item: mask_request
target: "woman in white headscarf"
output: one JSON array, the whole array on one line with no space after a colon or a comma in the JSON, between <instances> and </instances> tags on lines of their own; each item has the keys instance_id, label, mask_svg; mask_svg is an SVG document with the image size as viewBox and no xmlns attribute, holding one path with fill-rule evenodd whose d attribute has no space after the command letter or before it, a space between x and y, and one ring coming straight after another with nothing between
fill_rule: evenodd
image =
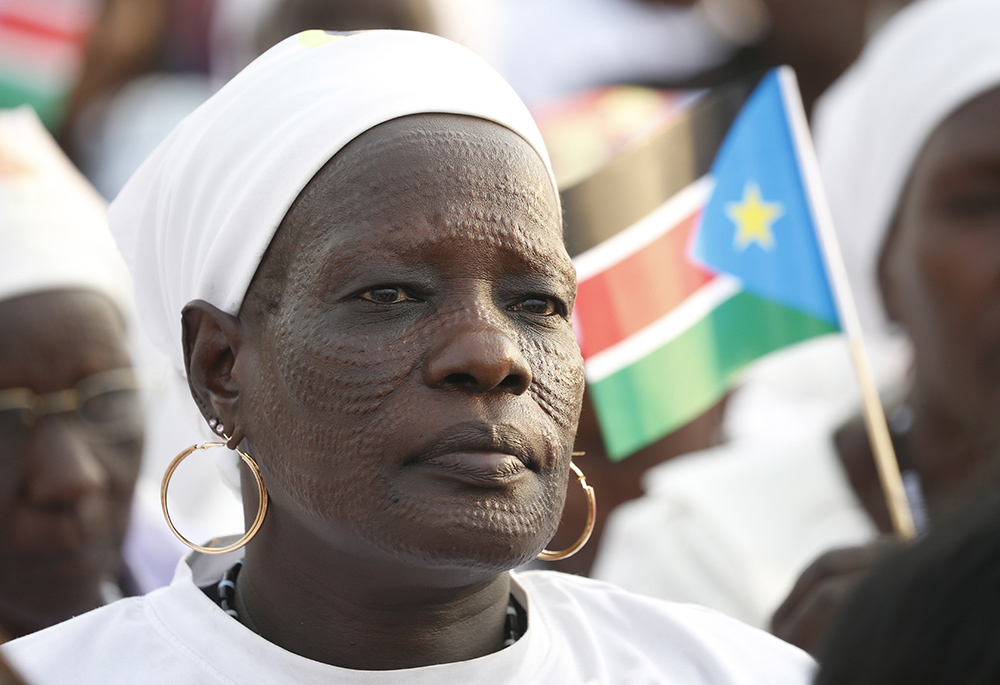
<instances>
[{"instance_id":1,"label":"woman in white headscarf","mask_svg":"<svg viewBox=\"0 0 1000 685\"><path fill-rule=\"evenodd\" d=\"M105 204L63 155L31 109L0 110L0 641L37 631L139 590L137 579L123 561L122 548L143 445L143 416L125 325L130 302L128 273L107 226Z\"/></svg>"},{"instance_id":2,"label":"woman in white headscarf","mask_svg":"<svg viewBox=\"0 0 1000 685\"><path fill-rule=\"evenodd\" d=\"M1000 4L993 0L923 0L900 12L870 43L858 63L820 100L816 116L817 148L837 229L870 351L878 364L899 363L900 342L912 348L912 371L897 375L888 406L894 441L920 529L930 527L978 494L998 489L996 416L1000 410L1000 173ZM821 553L840 546L850 548L824 555L808 569L773 619L776 634L811 648L853 580L880 555L870 541L891 530L866 435L855 406L790 441L776 438L736 441L711 455L693 455L649 474L649 495L634 505L626 505L609 525L605 573L597 575L661 597L707 604L764 627L804 569ZM819 379L828 369L799 368L799 380ZM625 564L640 570L631 584ZM842 364L835 368L847 379L851 368ZM787 434L802 434L803 426L788 426Z\"/></svg>"},{"instance_id":3,"label":"woman in white headscarf","mask_svg":"<svg viewBox=\"0 0 1000 685\"><path fill-rule=\"evenodd\" d=\"M205 421L239 452L249 531L222 554L197 553L179 565L173 584L142 599L126 600L6 646L6 653L33 683L175 683L656 682L731 683L807 681L812 664L800 651L712 612L651 601L594 581L544 572L509 572L540 553L560 522L583 386L582 362L569 324L576 279L562 242L559 200L538 130L514 93L484 62L450 42L423 34L383 31L344 35L312 31L285 40L257 60L179 126L138 171L111 208L112 227L134 272L140 319L186 374Z\"/></svg>"}]
</instances>

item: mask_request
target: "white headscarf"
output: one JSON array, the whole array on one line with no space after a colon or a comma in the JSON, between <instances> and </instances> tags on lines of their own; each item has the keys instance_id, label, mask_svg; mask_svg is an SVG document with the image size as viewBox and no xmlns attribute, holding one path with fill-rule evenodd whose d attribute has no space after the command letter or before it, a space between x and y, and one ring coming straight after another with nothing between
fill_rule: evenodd
<instances>
[{"instance_id":1,"label":"white headscarf","mask_svg":"<svg viewBox=\"0 0 1000 685\"><path fill-rule=\"evenodd\" d=\"M320 168L351 140L376 125L411 113L459 113L497 122L522 136L549 166L542 138L528 111L504 80L478 56L445 39L415 32L376 31L347 34L308 31L285 40L267 51L176 127L136 172L110 207L111 228L134 275L137 312L151 339L182 369L180 315L185 304L200 298L231 314L238 313L249 284L277 228L293 201Z\"/></svg>"},{"instance_id":2,"label":"white headscarf","mask_svg":"<svg viewBox=\"0 0 1000 685\"><path fill-rule=\"evenodd\" d=\"M865 334L874 348L887 343L894 335L885 311L877 280L877 265L911 171L927 139L948 116L977 96L1000 86L1000 0L919 0L892 19L871 41L856 64L833 86L817 105L815 120L816 147L834 220Z\"/></svg>"},{"instance_id":3,"label":"white headscarf","mask_svg":"<svg viewBox=\"0 0 1000 685\"><path fill-rule=\"evenodd\" d=\"M106 295L125 313L129 307L131 288L127 270L108 229L106 204L63 154L30 107L23 107L12 110L0 110L0 301L39 292L66 289L90 289Z\"/></svg>"}]
</instances>

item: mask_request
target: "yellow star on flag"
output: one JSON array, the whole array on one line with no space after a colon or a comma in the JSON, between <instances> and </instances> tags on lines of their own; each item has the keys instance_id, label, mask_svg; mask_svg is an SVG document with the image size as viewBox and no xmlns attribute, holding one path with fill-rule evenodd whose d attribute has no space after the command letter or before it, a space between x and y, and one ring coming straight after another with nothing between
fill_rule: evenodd
<instances>
[{"instance_id":1,"label":"yellow star on flag","mask_svg":"<svg viewBox=\"0 0 1000 685\"><path fill-rule=\"evenodd\" d=\"M755 242L767 251L774 247L774 237L771 230L773 223L783 215L784 211L781 203L768 203L763 201L758 184L752 180L746 184L742 201L735 203L727 203L726 208L726 214L736 225L737 230L734 239L734 246L742 251L746 250L750 243Z\"/></svg>"}]
</instances>

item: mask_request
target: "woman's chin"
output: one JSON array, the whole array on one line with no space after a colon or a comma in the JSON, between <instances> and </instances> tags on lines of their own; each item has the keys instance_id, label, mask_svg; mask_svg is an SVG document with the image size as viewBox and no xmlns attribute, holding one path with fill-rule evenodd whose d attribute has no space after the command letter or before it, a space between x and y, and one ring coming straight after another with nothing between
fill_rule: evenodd
<instances>
[{"instance_id":1,"label":"woman's chin","mask_svg":"<svg viewBox=\"0 0 1000 685\"><path fill-rule=\"evenodd\" d=\"M492 545L483 545L466 548L453 547L431 550L420 559L430 567L442 570L468 571L490 573L501 573L512 570L529 562L535 558L540 550L538 544L533 544L529 547L520 545L499 547Z\"/></svg>"},{"instance_id":2,"label":"woman's chin","mask_svg":"<svg viewBox=\"0 0 1000 685\"><path fill-rule=\"evenodd\" d=\"M516 534L496 529L465 530L453 528L436 536L425 535L419 540L400 541L390 552L398 557L410 558L414 564L430 569L487 572L501 573L518 567L534 559L551 536L538 530Z\"/></svg>"}]
</instances>

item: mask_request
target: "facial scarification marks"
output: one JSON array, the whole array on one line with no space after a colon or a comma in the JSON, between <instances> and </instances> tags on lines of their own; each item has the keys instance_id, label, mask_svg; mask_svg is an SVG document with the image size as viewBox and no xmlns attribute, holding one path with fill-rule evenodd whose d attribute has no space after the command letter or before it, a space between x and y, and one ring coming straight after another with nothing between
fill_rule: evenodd
<instances>
[{"instance_id":1,"label":"facial scarification marks","mask_svg":"<svg viewBox=\"0 0 1000 685\"><path fill-rule=\"evenodd\" d=\"M527 355L536 366L534 370L534 379L529 389L540 406L562 427L575 429L582 401L583 378L582 361L578 348L574 345L558 345L546 340L533 340L529 343L534 350Z\"/></svg>"},{"instance_id":2,"label":"facial scarification marks","mask_svg":"<svg viewBox=\"0 0 1000 685\"><path fill-rule=\"evenodd\" d=\"M568 464L582 397L582 363L567 317L535 317L512 307L520 299L551 293L570 308L575 290L573 267L562 246L558 206L544 166L526 143L502 127L459 117L435 115L410 128L390 121L391 135L368 132L338 154L300 195L278 232L255 282L266 283L269 301L259 325L262 359L268 360L246 395L254 414L253 447L267 479L273 479L276 506L292 506L308 513L318 534L340 545L363 545L414 559L507 569L532 557L554 533L565 496ZM472 419L489 422L515 422L537 446L538 464L509 488L481 489L454 485L413 467L414 446ZM430 387L422 375L425 362L439 344L484 331L512 342L530 366L533 379L526 393L495 392L479 393ZM383 307L358 298L357 291L386 286L410 287L413 281L416 299ZM449 126L434 124L442 116Z\"/></svg>"},{"instance_id":3,"label":"facial scarification marks","mask_svg":"<svg viewBox=\"0 0 1000 685\"><path fill-rule=\"evenodd\" d=\"M323 199L336 204L336 216L343 221L360 220L367 214L375 196L388 214L406 218L392 227L401 230L419 228L405 222L412 220L415 199L434 195L438 201L428 206L431 215L422 217L432 230L418 237L431 245L457 237L509 247L530 259L544 262L552 259L552 251L544 248L534 227L553 223L554 192L546 175L539 175L527 184L520 165L506 164L497 170L497 160L517 160L527 146L512 133L513 140L485 141L467 132L405 131L395 140L380 140L365 144L365 155L355 155L341 163L332 175L341 187L365 188L365 192L346 198L342 192ZM381 154L391 155L402 146L426 150L428 155L403 168L392 169L392 174L381 173L374 182L366 159ZM445 198L439 194L441 177L462 179L462 185ZM431 154L435 149L455 146L455 156L445 161ZM404 183L410 191L404 195L390 191ZM323 195L323 188L306 189L315 196ZM513 235L508 228L518 229Z\"/></svg>"},{"instance_id":4,"label":"facial scarification marks","mask_svg":"<svg viewBox=\"0 0 1000 685\"><path fill-rule=\"evenodd\" d=\"M287 393L309 411L327 412L330 408L331 396L337 397L339 411L347 415L362 415L376 412L382 403L405 378L412 374L413 367L380 365L375 364L375 352L392 354L398 357L406 353L405 339L387 343L372 340L367 343L331 335L319 325L312 325L309 333L302 337L302 345L293 352L284 346L275 351L275 359ZM277 328L278 334L276 342L289 339L296 334L302 321L284 319Z\"/></svg>"}]
</instances>

